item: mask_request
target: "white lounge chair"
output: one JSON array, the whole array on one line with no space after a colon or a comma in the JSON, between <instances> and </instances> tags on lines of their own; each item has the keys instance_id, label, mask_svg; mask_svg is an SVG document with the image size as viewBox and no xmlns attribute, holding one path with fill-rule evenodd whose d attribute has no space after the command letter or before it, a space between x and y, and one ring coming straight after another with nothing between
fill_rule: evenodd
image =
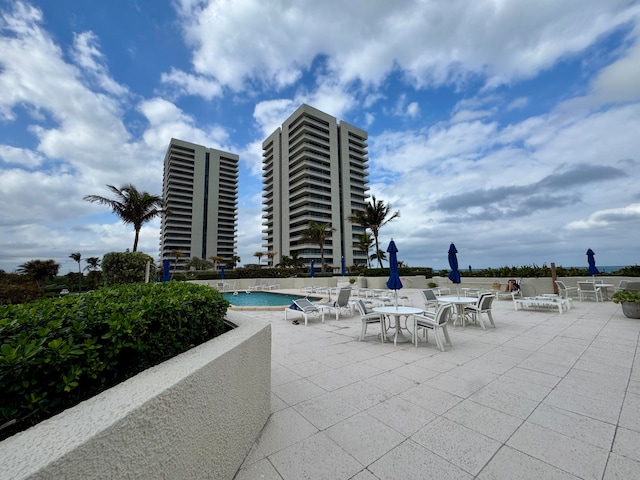
<instances>
[{"instance_id":1,"label":"white lounge chair","mask_svg":"<svg viewBox=\"0 0 640 480\"><path fill-rule=\"evenodd\" d=\"M263 290L271 290L275 289L279 287L279 283L277 283L277 279L275 278L273 278L268 280L267 284L266 284L262 286Z\"/></svg>"},{"instance_id":2,"label":"white lounge chair","mask_svg":"<svg viewBox=\"0 0 640 480\"><path fill-rule=\"evenodd\" d=\"M566 298L553 294L543 294L537 296L517 298L513 300L515 310L526 309L553 309L557 308L559 313L560 314L571 309L571 298Z\"/></svg>"},{"instance_id":3,"label":"white lounge chair","mask_svg":"<svg viewBox=\"0 0 640 480\"><path fill-rule=\"evenodd\" d=\"M428 331L429 329L433 330L437 345L440 351L445 351L444 346L438 334L438 330L442 330L447 345L452 346L451 340L448 332L447 323L451 314L452 304L447 303L445 304L440 304L434 313L427 312L421 315L414 315L414 341L416 348L418 345L418 328L423 329L425 339L428 343Z\"/></svg>"},{"instance_id":4,"label":"white lounge chair","mask_svg":"<svg viewBox=\"0 0 640 480\"><path fill-rule=\"evenodd\" d=\"M294 309L290 306L284 309L285 315L285 320L289 319L287 313L296 312L302 314L304 318L305 322L305 326L307 326L309 316L316 316L321 313L322 319L322 323L324 323L324 310L320 309L315 305L311 303L308 299L304 298L300 299L293 300L293 304L295 304L298 309Z\"/></svg>"},{"instance_id":5,"label":"white lounge chair","mask_svg":"<svg viewBox=\"0 0 640 480\"><path fill-rule=\"evenodd\" d=\"M262 289L262 281L260 278L256 278L255 281L254 285L249 287L251 289L249 290L257 291Z\"/></svg>"},{"instance_id":6,"label":"white lounge chair","mask_svg":"<svg viewBox=\"0 0 640 480\"><path fill-rule=\"evenodd\" d=\"M336 316L337 321L341 312L345 312L348 310L351 316L353 314L352 307L349 300L351 293L351 287L340 288L336 301L332 303L316 304L318 308L324 309L328 309L330 311L334 311Z\"/></svg>"}]
</instances>

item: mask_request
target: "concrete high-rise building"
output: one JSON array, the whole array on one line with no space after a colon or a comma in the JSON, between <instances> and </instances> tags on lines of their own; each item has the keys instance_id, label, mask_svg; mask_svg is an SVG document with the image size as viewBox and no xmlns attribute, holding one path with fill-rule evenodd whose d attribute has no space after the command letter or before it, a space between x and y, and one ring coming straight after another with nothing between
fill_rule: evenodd
<instances>
[{"instance_id":1,"label":"concrete high-rise building","mask_svg":"<svg viewBox=\"0 0 640 480\"><path fill-rule=\"evenodd\" d=\"M270 263L277 264L283 256L291 257L295 252L308 266L313 259L316 267L320 269L321 252L318 243L304 242L303 233L312 222L327 224L332 231L324 246L325 265L339 267L343 256L346 265L365 264L367 255L356 246L364 229L359 225L349 222L348 217L357 211L365 209L368 187L367 132L307 105L303 104L263 142L263 226L265 233L263 248L276 254Z\"/></svg>"},{"instance_id":2,"label":"concrete high-rise building","mask_svg":"<svg viewBox=\"0 0 640 480\"><path fill-rule=\"evenodd\" d=\"M207 260L211 257L222 257L221 265L232 262L236 252L237 208L238 200L238 168L239 156L234 154L171 138L164 160L163 201L169 212L162 220L160 247L161 259L171 259L172 263L178 255L177 270L184 270L184 264L189 258L196 257Z\"/></svg>"}]
</instances>

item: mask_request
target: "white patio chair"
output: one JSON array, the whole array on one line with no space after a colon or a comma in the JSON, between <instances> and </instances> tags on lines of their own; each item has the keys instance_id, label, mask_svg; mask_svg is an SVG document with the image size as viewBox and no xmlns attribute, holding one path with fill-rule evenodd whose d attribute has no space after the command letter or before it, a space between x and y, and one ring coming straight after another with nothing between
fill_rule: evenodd
<instances>
[{"instance_id":1,"label":"white patio chair","mask_svg":"<svg viewBox=\"0 0 640 480\"><path fill-rule=\"evenodd\" d=\"M618 291L622 291L626 289L628 282L627 280L621 280L618 285L615 289L616 293Z\"/></svg>"},{"instance_id":2,"label":"white patio chair","mask_svg":"<svg viewBox=\"0 0 640 480\"><path fill-rule=\"evenodd\" d=\"M590 282L578 282L578 286L579 300L582 301L584 296L584 298L593 297L597 303L603 300L601 288L597 286L597 284Z\"/></svg>"},{"instance_id":3,"label":"white patio chair","mask_svg":"<svg viewBox=\"0 0 640 480\"><path fill-rule=\"evenodd\" d=\"M294 309L289 306L284 309L285 316L285 320L289 319L288 318L288 313L295 312L300 313L304 318L305 322L305 326L307 326L309 316L316 316L320 314L322 319L322 323L324 323L324 311L312 303L306 298L299 299L293 300L293 304L295 304L298 309ZM295 319L293 323L298 323Z\"/></svg>"},{"instance_id":4,"label":"white patio chair","mask_svg":"<svg viewBox=\"0 0 640 480\"><path fill-rule=\"evenodd\" d=\"M563 283L565 282L561 281L556 280L555 282L557 286L559 295L563 298L570 298L573 293L578 294L578 287L568 287Z\"/></svg>"},{"instance_id":5,"label":"white patio chair","mask_svg":"<svg viewBox=\"0 0 640 480\"><path fill-rule=\"evenodd\" d=\"M262 281L260 278L256 278L255 281L254 285L249 287L252 290L257 291L262 289Z\"/></svg>"},{"instance_id":6,"label":"white patio chair","mask_svg":"<svg viewBox=\"0 0 640 480\"><path fill-rule=\"evenodd\" d=\"M269 279L266 285L263 285L263 290L271 290L275 289L279 287L279 283L277 283L277 279L275 278L271 278L273 279Z\"/></svg>"},{"instance_id":7,"label":"white patio chair","mask_svg":"<svg viewBox=\"0 0 640 480\"><path fill-rule=\"evenodd\" d=\"M381 329L381 342L384 343L385 333L384 315L375 312L369 311L363 301L360 299L355 302L356 307L359 312L361 317L362 325L360 336L360 341L363 341L366 334L367 329L368 325L375 323L380 323Z\"/></svg>"},{"instance_id":8,"label":"white patio chair","mask_svg":"<svg viewBox=\"0 0 640 480\"><path fill-rule=\"evenodd\" d=\"M341 312L345 312L348 310L351 316L353 314L352 307L349 301L351 293L351 287L340 288L336 301L332 303L316 304L318 308L334 311L336 316L337 321Z\"/></svg>"},{"instance_id":9,"label":"white patio chair","mask_svg":"<svg viewBox=\"0 0 640 480\"><path fill-rule=\"evenodd\" d=\"M438 349L444 352L444 346L438 334L438 330L442 330L447 345L452 346L451 340L448 332L447 323L451 314L452 304L448 303L446 304L440 304L434 313L427 312L421 315L414 315L414 331L413 333L415 346L418 347L418 329L422 329L424 332L424 338L428 343L428 329L434 330L433 331Z\"/></svg>"},{"instance_id":10,"label":"white patio chair","mask_svg":"<svg viewBox=\"0 0 640 480\"><path fill-rule=\"evenodd\" d=\"M492 326L495 328L495 324L493 319L491 310L493 301L496 296L490 293L486 293L481 295L476 304L468 305L464 307L464 315L473 321L479 323L482 329L486 330L482 317L483 314L486 314Z\"/></svg>"},{"instance_id":11,"label":"white patio chair","mask_svg":"<svg viewBox=\"0 0 640 480\"><path fill-rule=\"evenodd\" d=\"M435 293L432 289L422 290L422 293L424 300L425 311L429 311L431 309L436 310L438 306L438 301L437 297Z\"/></svg>"},{"instance_id":12,"label":"white patio chair","mask_svg":"<svg viewBox=\"0 0 640 480\"><path fill-rule=\"evenodd\" d=\"M448 295L451 293L451 289L448 287L435 287L431 289L437 294L435 295L439 296L444 295L442 294Z\"/></svg>"}]
</instances>

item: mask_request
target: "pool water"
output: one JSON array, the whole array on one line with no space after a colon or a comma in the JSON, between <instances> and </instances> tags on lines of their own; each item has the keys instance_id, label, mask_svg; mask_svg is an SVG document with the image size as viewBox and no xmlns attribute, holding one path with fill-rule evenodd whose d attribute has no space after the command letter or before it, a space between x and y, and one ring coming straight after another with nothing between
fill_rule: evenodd
<instances>
[{"instance_id":1,"label":"pool water","mask_svg":"<svg viewBox=\"0 0 640 480\"><path fill-rule=\"evenodd\" d=\"M305 294L295 295L265 292L251 292L226 292L221 295L234 306L266 306L287 306L291 304L293 300L297 299L304 298ZM311 302L320 300L320 298L308 297Z\"/></svg>"}]
</instances>

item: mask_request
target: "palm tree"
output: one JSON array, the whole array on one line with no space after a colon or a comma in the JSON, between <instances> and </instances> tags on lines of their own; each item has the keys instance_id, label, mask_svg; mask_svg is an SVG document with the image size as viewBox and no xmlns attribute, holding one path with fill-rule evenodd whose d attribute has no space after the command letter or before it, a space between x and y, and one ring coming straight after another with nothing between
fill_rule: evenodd
<instances>
[{"instance_id":1,"label":"palm tree","mask_svg":"<svg viewBox=\"0 0 640 480\"><path fill-rule=\"evenodd\" d=\"M88 264L85 268L85 270L93 271L97 271L100 267L101 261L99 257L90 257L84 260Z\"/></svg>"},{"instance_id":2,"label":"palm tree","mask_svg":"<svg viewBox=\"0 0 640 480\"><path fill-rule=\"evenodd\" d=\"M293 268L295 269L296 273L304 266L304 262L302 258L300 258L298 252L292 252L290 261L289 265Z\"/></svg>"},{"instance_id":3,"label":"palm tree","mask_svg":"<svg viewBox=\"0 0 640 480\"><path fill-rule=\"evenodd\" d=\"M308 228L302 232L302 240L306 242L312 242L317 244L320 248L322 268L324 272L324 245L326 241L330 236L331 232L335 231L335 228L331 228L329 223L323 223L311 222Z\"/></svg>"},{"instance_id":4,"label":"palm tree","mask_svg":"<svg viewBox=\"0 0 640 480\"><path fill-rule=\"evenodd\" d=\"M118 197L115 200L96 195L87 195L82 198L93 203L107 205L124 223L133 225L135 233L133 252L136 252L139 238L139 233L143 224L169 211L162 208L162 197L145 192L140 192L130 183L119 188L111 185L106 186Z\"/></svg>"},{"instance_id":5,"label":"palm tree","mask_svg":"<svg viewBox=\"0 0 640 480\"><path fill-rule=\"evenodd\" d=\"M378 259L380 263L381 268L382 266L382 261L386 261L387 260L385 251L381 249L380 248L377 252L377 254L375 253L370 256L370 258L371 260Z\"/></svg>"},{"instance_id":6,"label":"palm tree","mask_svg":"<svg viewBox=\"0 0 640 480\"><path fill-rule=\"evenodd\" d=\"M375 251L378 252L377 258L379 267L382 268L382 259L379 253L381 251L379 245L379 232L381 228L391 221L401 216L399 211L394 212L391 217L387 218L391 210L391 205L386 205L380 200L376 200L376 196L372 196L371 202L366 205L365 210L357 211L352 215L348 217L349 221L370 229L375 239Z\"/></svg>"},{"instance_id":7,"label":"palm tree","mask_svg":"<svg viewBox=\"0 0 640 480\"><path fill-rule=\"evenodd\" d=\"M46 281L46 279L50 279L57 275L60 267L53 259L50 259L45 261L41 260L31 260L17 267L17 272L19 273L28 275L32 277L36 283L38 287L42 290L45 285L40 283Z\"/></svg>"},{"instance_id":8,"label":"palm tree","mask_svg":"<svg viewBox=\"0 0 640 480\"><path fill-rule=\"evenodd\" d=\"M172 277L176 272L179 259L183 257L184 253L180 250L172 250L172 253L174 257L174 265L173 272L171 276Z\"/></svg>"},{"instance_id":9,"label":"palm tree","mask_svg":"<svg viewBox=\"0 0 640 480\"><path fill-rule=\"evenodd\" d=\"M273 251L268 251L266 254L269 260L269 262L273 263L273 260L274 258L277 254L277 252Z\"/></svg>"},{"instance_id":10,"label":"palm tree","mask_svg":"<svg viewBox=\"0 0 640 480\"><path fill-rule=\"evenodd\" d=\"M241 260L240 256L234 255L231 257L230 266L231 268L235 268L237 265Z\"/></svg>"},{"instance_id":11,"label":"palm tree","mask_svg":"<svg viewBox=\"0 0 640 480\"><path fill-rule=\"evenodd\" d=\"M101 261L99 257L90 257L84 260L87 264L84 270L88 270L87 279L88 283L95 289L98 285L101 277L101 273L97 270L100 268Z\"/></svg>"},{"instance_id":12,"label":"palm tree","mask_svg":"<svg viewBox=\"0 0 640 480\"><path fill-rule=\"evenodd\" d=\"M372 235L365 231L364 233L358 236L359 242L355 245L360 251L364 252L367 260L367 268L371 268L370 262L369 253L373 245L373 240ZM375 254L374 257L375 259Z\"/></svg>"},{"instance_id":13,"label":"palm tree","mask_svg":"<svg viewBox=\"0 0 640 480\"><path fill-rule=\"evenodd\" d=\"M261 266L261 259L264 255L264 253L262 252L255 252L253 255L257 257L259 262L258 264L260 268Z\"/></svg>"},{"instance_id":14,"label":"palm tree","mask_svg":"<svg viewBox=\"0 0 640 480\"><path fill-rule=\"evenodd\" d=\"M82 290L82 280L81 259L81 254L80 252L76 252L71 254L68 256L78 263L79 275L78 280L79 278L79 288L78 292L80 293Z\"/></svg>"},{"instance_id":15,"label":"palm tree","mask_svg":"<svg viewBox=\"0 0 640 480\"><path fill-rule=\"evenodd\" d=\"M216 270L217 270L218 266L218 264L222 262L224 260L223 257L219 256L211 256L207 258L213 262L213 269Z\"/></svg>"}]
</instances>

